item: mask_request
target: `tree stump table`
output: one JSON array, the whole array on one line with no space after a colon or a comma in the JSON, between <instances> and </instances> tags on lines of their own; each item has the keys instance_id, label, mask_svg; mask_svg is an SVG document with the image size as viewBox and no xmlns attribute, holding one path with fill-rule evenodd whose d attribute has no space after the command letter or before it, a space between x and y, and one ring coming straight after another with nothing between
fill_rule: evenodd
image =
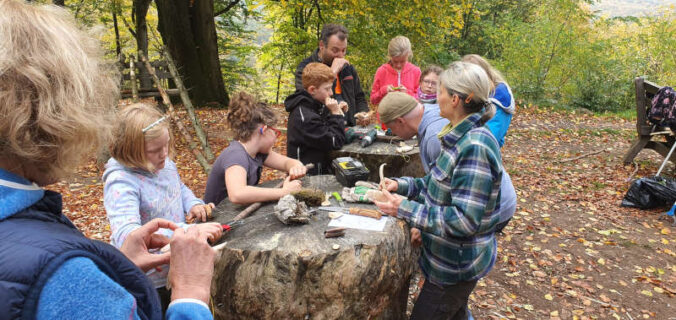
<instances>
[{"instance_id":1,"label":"tree stump table","mask_svg":"<svg viewBox=\"0 0 676 320\"><path fill-rule=\"evenodd\" d=\"M220 241L223 245L220 256L217 258L212 286L212 296L216 319L405 319L410 278L415 266L415 260L410 245L410 235L408 227L404 222L384 215L381 219L388 219L385 228L382 232L348 229L342 238L324 238L324 233L330 220L326 211L318 211L306 225L284 225L273 214L274 201L263 205L241 225L226 233ZM325 191L337 191L343 189L333 176L324 175L303 178L303 186L319 188ZM214 210L214 220L223 223L231 219L246 206L233 205L227 198ZM359 207L376 208L372 205L344 203L348 207Z\"/></svg>"},{"instance_id":2,"label":"tree stump table","mask_svg":"<svg viewBox=\"0 0 676 320\"><path fill-rule=\"evenodd\" d=\"M404 176L421 177L425 175L424 169L420 160L419 149L416 145L411 151L404 153L399 153L396 150L401 140L389 142L378 140L371 145L366 147L361 147L358 140L344 146L342 148L331 153L332 158L343 157L348 156L359 160L370 170L369 181L379 182L379 166L383 163L388 163L384 168L384 177L399 177ZM412 146L416 144L417 140L406 140L405 143Z\"/></svg>"}]
</instances>

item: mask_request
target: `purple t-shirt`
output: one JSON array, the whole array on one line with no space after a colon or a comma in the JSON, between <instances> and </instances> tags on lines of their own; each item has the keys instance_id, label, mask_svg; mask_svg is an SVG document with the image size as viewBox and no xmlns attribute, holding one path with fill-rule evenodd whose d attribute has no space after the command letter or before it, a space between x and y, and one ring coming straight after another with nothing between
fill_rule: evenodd
<instances>
[{"instance_id":1,"label":"purple t-shirt","mask_svg":"<svg viewBox=\"0 0 676 320\"><path fill-rule=\"evenodd\" d=\"M225 171L230 167L234 165L238 165L244 168L247 174L247 185L257 185L261 175L263 165L268 155L260 153L253 158L248 154L242 144L237 141L232 141L227 148L224 149L213 164L212 169L208 178L204 198L205 203L212 202L217 205L227 197L227 189L225 183Z\"/></svg>"}]
</instances>

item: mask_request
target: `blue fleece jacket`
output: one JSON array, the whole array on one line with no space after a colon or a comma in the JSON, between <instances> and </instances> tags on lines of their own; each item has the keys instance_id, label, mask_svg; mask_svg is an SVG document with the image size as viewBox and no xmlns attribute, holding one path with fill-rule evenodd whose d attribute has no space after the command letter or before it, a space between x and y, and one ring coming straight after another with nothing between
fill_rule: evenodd
<instances>
[{"instance_id":1,"label":"blue fleece jacket","mask_svg":"<svg viewBox=\"0 0 676 320\"><path fill-rule=\"evenodd\" d=\"M504 145L505 140L504 139L510 125L512 117L515 112L515 102L510 87L505 83L500 83L496 86L494 94L489 100L496 106L496 113L493 118L488 121L486 125L498 141L500 148Z\"/></svg>"},{"instance_id":2,"label":"blue fleece jacket","mask_svg":"<svg viewBox=\"0 0 676 320\"><path fill-rule=\"evenodd\" d=\"M192 191L181 181L176 165L173 161L166 159L164 168L155 173L125 167L112 157L106 164L106 169L103 175L104 187L104 204L111 229L111 244L120 249L128 234L155 218L163 218L174 222L185 229L189 226L185 222L185 215L193 206L205 203L200 199L195 197ZM166 285L169 268L168 264L155 269L150 270L147 275L156 287L162 287ZM157 232L171 238L172 233L170 229L162 229Z\"/></svg>"},{"instance_id":3,"label":"blue fleece jacket","mask_svg":"<svg viewBox=\"0 0 676 320\"><path fill-rule=\"evenodd\" d=\"M68 260L58 269L54 273L44 286L39 298L37 319L103 319L114 318L139 319L136 310L136 302L132 295L126 291L101 271L90 259L80 257ZM0 222L34 204L44 196L44 191L27 180L0 168ZM212 315L205 303L193 300L176 300L171 303L166 314L166 319L212 319Z\"/></svg>"}]
</instances>

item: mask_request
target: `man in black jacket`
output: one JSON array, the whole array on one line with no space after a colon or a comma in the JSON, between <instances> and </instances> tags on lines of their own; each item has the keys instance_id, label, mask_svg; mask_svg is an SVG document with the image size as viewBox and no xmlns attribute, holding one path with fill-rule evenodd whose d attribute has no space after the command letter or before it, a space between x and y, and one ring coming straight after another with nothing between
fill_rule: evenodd
<instances>
[{"instance_id":1,"label":"man in black jacket","mask_svg":"<svg viewBox=\"0 0 676 320\"><path fill-rule=\"evenodd\" d=\"M326 24L322 30L319 42L319 46L310 57L306 58L299 64L295 73L295 84L296 90L303 90L302 79L302 72L306 65L312 62L321 62L331 67L333 74L337 75L336 80L333 85L334 98L339 102L344 101L348 104L348 110L345 114L346 126L355 126L354 114L358 112L369 111L365 95L361 87L359 78L356 70L345 58L347 43L348 31L344 26L335 24Z\"/></svg>"}]
</instances>

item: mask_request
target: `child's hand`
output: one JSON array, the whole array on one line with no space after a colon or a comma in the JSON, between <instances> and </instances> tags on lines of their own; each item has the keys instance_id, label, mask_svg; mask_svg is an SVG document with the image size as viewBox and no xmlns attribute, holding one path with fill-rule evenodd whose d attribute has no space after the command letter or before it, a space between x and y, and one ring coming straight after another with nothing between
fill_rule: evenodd
<instances>
[{"instance_id":1,"label":"child's hand","mask_svg":"<svg viewBox=\"0 0 676 320\"><path fill-rule=\"evenodd\" d=\"M212 210L215 206L212 202L208 204L200 205L200 204L193 206L186 217L186 222L190 224L198 220L200 220L203 222L207 221L207 219L211 218L211 214Z\"/></svg>"},{"instance_id":2,"label":"child's hand","mask_svg":"<svg viewBox=\"0 0 676 320\"><path fill-rule=\"evenodd\" d=\"M289 172L289 176L290 180L295 180L301 178L306 175L307 171L307 167L301 163L298 164L290 168Z\"/></svg>"},{"instance_id":3,"label":"child's hand","mask_svg":"<svg viewBox=\"0 0 676 320\"><path fill-rule=\"evenodd\" d=\"M337 100L333 99L334 98L327 97L325 103L326 106L332 114L342 114L342 113L338 104Z\"/></svg>"},{"instance_id":4,"label":"child's hand","mask_svg":"<svg viewBox=\"0 0 676 320\"><path fill-rule=\"evenodd\" d=\"M387 87L387 91L388 93L391 92L396 91L395 87L391 85L388 85Z\"/></svg>"},{"instance_id":5,"label":"child's hand","mask_svg":"<svg viewBox=\"0 0 676 320\"><path fill-rule=\"evenodd\" d=\"M223 228L220 223L211 222L209 223L204 223L193 226L190 228L199 228L200 232L204 233L208 235L208 241L212 244L216 242L221 238L223 232Z\"/></svg>"},{"instance_id":6,"label":"child's hand","mask_svg":"<svg viewBox=\"0 0 676 320\"><path fill-rule=\"evenodd\" d=\"M343 113L346 113L348 110L348 106L347 102L343 101L341 101L338 105L338 106Z\"/></svg>"},{"instance_id":7,"label":"child's hand","mask_svg":"<svg viewBox=\"0 0 676 320\"><path fill-rule=\"evenodd\" d=\"M287 191L287 194L292 192L295 191L300 191L302 186L301 182L298 180L291 180L291 176L288 176L285 180L282 187L283 190Z\"/></svg>"},{"instance_id":8,"label":"child's hand","mask_svg":"<svg viewBox=\"0 0 676 320\"><path fill-rule=\"evenodd\" d=\"M397 89L398 91L406 93L407 92L407 88L403 85L400 85Z\"/></svg>"}]
</instances>

